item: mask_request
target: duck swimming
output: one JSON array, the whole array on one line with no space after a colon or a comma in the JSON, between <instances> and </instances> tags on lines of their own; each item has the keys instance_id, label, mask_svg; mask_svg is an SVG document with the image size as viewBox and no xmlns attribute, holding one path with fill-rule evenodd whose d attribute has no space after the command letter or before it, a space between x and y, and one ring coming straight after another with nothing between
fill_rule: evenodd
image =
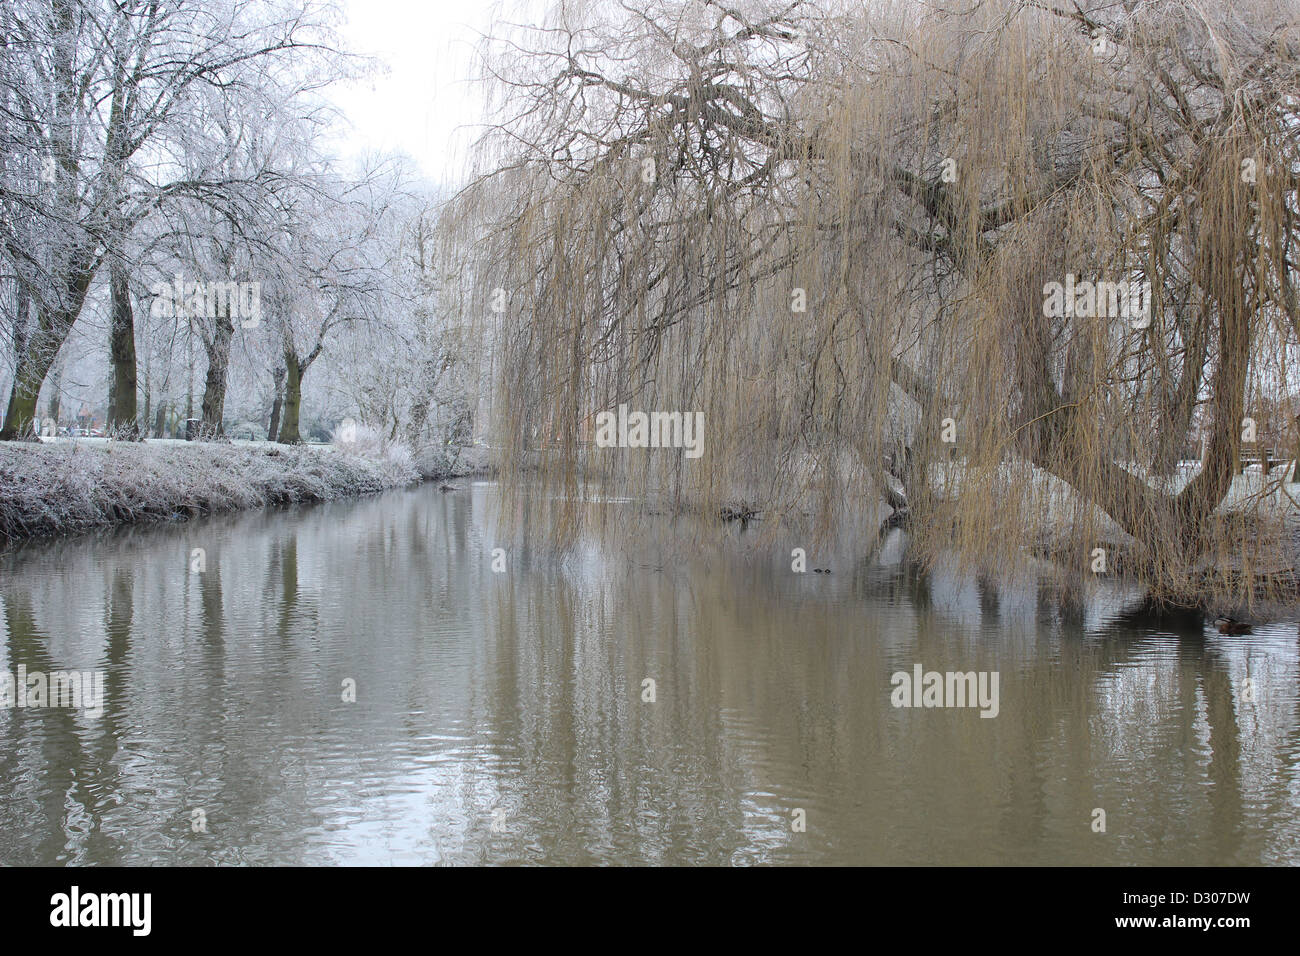
<instances>
[{"instance_id":1,"label":"duck swimming","mask_svg":"<svg viewBox=\"0 0 1300 956\"><path fill-rule=\"evenodd\" d=\"M1240 621L1228 616L1219 616L1213 621L1220 633L1231 635L1238 635L1250 633L1252 628L1250 624Z\"/></svg>"}]
</instances>

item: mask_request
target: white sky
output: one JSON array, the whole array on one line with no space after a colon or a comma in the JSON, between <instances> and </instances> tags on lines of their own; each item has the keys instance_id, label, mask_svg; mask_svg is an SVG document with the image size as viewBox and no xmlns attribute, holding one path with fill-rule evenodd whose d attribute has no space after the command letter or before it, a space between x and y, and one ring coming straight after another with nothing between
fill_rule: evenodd
<instances>
[{"instance_id":1,"label":"white sky","mask_svg":"<svg viewBox=\"0 0 1300 956\"><path fill-rule=\"evenodd\" d=\"M450 184L458 180L464 168L465 150L476 134L473 126L483 119L473 74L473 54L479 35L487 31L499 0L340 0L348 22L341 28L344 46L352 52L374 56L385 62L380 71L362 82L338 87L331 98L349 117L353 129L341 136L336 148L345 156L377 151L406 153L431 181Z\"/></svg>"}]
</instances>

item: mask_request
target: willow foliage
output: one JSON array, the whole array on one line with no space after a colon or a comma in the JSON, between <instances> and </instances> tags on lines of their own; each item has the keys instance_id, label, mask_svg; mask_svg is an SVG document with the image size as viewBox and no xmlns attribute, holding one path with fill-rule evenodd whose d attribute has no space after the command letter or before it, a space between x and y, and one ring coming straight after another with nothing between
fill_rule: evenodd
<instances>
[{"instance_id":1,"label":"willow foliage","mask_svg":"<svg viewBox=\"0 0 1300 956\"><path fill-rule=\"evenodd\" d=\"M558 3L542 25L498 37L486 50L497 124L483 142L481 176L454 203L446 235L499 350L495 412L508 475L531 470L575 503L596 487L643 496L657 508L756 507L769 530L809 513L822 530L856 519L906 518L918 556L954 554L979 567L1020 567L1035 552L1086 578L1103 556L1164 598L1286 596L1294 574L1293 513L1282 469L1240 471L1243 449L1294 458L1299 407L1293 367L1300 327L1295 285L1299 32L1296 3L1247 0L1188 2L742 3L654 0L649 5ZM704 413L704 454L693 461L677 450L595 447L595 414L618 407Z\"/></svg>"}]
</instances>

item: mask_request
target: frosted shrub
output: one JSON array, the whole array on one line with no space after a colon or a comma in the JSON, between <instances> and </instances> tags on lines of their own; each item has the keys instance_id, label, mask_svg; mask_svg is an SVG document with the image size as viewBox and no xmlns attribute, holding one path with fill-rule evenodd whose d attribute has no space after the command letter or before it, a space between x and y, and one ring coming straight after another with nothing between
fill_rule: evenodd
<instances>
[{"instance_id":1,"label":"frosted shrub","mask_svg":"<svg viewBox=\"0 0 1300 956\"><path fill-rule=\"evenodd\" d=\"M346 421L333 434L333 446L344 454L382 462L402 470L414 469L414 457L409 447L403 443L387 438L376 428L367 424L356 424Z\"/></svg>"}]
</instances>

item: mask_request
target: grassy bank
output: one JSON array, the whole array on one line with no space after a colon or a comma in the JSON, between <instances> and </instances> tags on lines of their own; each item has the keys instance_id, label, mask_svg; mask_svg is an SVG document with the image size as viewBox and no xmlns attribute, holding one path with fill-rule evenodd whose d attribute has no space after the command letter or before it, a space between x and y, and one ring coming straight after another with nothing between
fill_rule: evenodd
<instances>
[{"instance_id":1,"label":"grassy bank","mask_svg":"<svg viewBox=\"0 0 1300 956\"><path fill-rule=\"evenodd\" d=\"M163 441L140 443L73 440L39 443L0 443L0 539L75 533L109 525L145 520L178 520L205 514L289 503L325 501L406 486L420 479L408 455L362 455L324 446L284 446L261 443L194 443Z\"/></svg>"}]
</instances>

